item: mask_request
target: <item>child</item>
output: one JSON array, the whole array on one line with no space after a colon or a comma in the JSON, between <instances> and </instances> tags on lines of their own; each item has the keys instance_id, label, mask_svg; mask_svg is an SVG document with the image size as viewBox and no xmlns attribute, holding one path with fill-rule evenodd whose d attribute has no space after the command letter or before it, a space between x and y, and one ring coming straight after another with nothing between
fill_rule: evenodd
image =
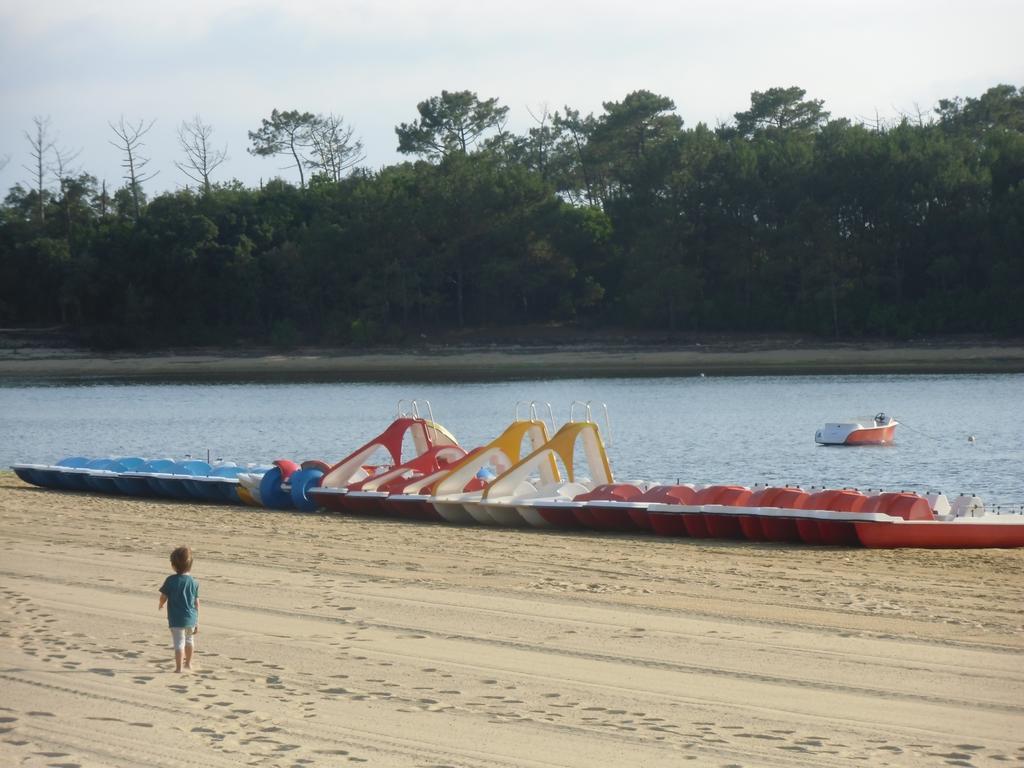
<instances>
[{"instance_id":1,"label":"child","mask_svg":"<svg viewBox=\"0 0 1024 768\"><path fill-rule=\"evenodd\" d=\"M175 654L176 673L192 669L191 663L194 649L194 635L198 632L199 590L198 582L189 574L193 563L192 550L187 546L182 546L175 549L170 556L170 561L176 573L167 577L160 589L159 611L167 604L168 623L171 632Z\"/></svg>"}]
</instances>

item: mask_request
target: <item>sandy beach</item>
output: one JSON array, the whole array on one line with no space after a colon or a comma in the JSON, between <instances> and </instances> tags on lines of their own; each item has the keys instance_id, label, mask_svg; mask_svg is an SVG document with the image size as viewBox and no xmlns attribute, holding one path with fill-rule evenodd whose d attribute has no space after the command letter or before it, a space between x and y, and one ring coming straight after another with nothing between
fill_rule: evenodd
<instances>
[{"instance_id":1,"label":"sandy beach","mask_svg":"<svg viewBox=\"0 0 1024 768\"><path fill-rule=\"evenodd\" d=\"M557 766L1008 765L1024 761L1024 551L875 551L473 528L95 496L34 489L8 473L0 476L3 587L0 591L0 764L34 766ZM179 542L193 545L202 595L197 671L175 675L165 617L157 611L157 589L169 569L167 554Z\"/></svg>"},{"instance_id":2,"label":"sandy beach","mask_svg":"<svg viewBox=\"0 0 1024 768\"><path fill-rule=\"evenodd\" d=\"M810 342L797 339L718 339L700 343L679 344L575 343L529 346L510 344L431 346L415 349L345 350L188 350L150 354L102 353L71 349L29 348L0 348L0 378L187 378L202 377L323 378L339 380L480 380L510 378L687 375L766 375L886 373L963 373L1024 372L1024 343L977 340L887 344L853 344Z\"/></svg>"}]
</instances>

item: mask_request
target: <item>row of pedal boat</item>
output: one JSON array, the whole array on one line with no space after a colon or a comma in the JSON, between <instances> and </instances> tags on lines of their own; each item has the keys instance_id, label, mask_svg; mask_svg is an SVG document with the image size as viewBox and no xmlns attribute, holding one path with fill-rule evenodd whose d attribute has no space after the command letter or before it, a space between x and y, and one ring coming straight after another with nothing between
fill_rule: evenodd
<instances>
[{"instance_id":1,"label":"row of pedal boat","mask_svg":"<svg viewBox=\"0 0 1024 768\"><path fill-rule=\"evenodd\" d=\"M169 499L221 503L258 505L239 480L241 475L265 474L269 467L241 466L228 462L211 463L199 460L147 459L139 457L97 458L74 456L65 458L53 465L35 464L16 464L11 467L21 480L37 486L57 490L81 491L141 497L160 497Z\"/></svg>"},{"instance_id":2,"label":"row of pedal boat","mask_svg":"<svg viewBox=\"0 0 1024 768\"><path fill-rule=\"evenodd\" d=\"M1017 511L1002 514L986 510L978 497L842 489L724 485L660 484L615 482L597 423L592 419L589 407L552 435L532 405L526 418L519 417L489 444L466 452L446 429L417 412L400 413L387 429L338 462L278 460L267 466L141 458L91 459L72 456L53 465L18 464L11 467L24 482L46 488L314 511L318 510L456 524L652 533L660 536L885 548L908 547L945 548L1024 547L1024 516Z\"/></svg>"}]
</instances>

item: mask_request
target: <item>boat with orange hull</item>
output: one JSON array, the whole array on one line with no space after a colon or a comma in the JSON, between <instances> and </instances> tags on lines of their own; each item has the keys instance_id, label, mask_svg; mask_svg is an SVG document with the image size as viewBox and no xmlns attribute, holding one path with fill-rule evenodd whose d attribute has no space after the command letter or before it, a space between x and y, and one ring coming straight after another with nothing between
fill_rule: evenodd
<instances>
[{"instance_id":1,"label":"boat with orange hull","mask_svg":"<svg viewBox=\"0 0 1024 768\"><path fill-rule=\"evenodd\" d=\"M739 516L739 524L745 538L752 541L769 541L782 542L799 540L799 533L793 523L782 517L776 517L765 514L754 514L753 509L748 513L744 511ZM787 487L768 487L757 490L748 497L743 506L760 510L798 509L803 507L809 494L801 488Z\"/></svg>"},{"instance_id":2,"label":"boat with orange hull","mask_svg":"<svg viewBox=\"0 0 1024 768\"><path fill-rule=\"evenodd\" d=\"M853 489L830 489L811 494L796 488L764 488L744 498L741 489L734 486L712 486L697 493L691 503L654 504L647 510L654 530L657 535L702 538L744 538L748 540L832 546L862 546L870 548L1007 548L1024 547L1024 515L1020 511L1003 514L986 511L977 497L961 496L951 504L941 493L927 496L905 492L887 492L868 495ZM698 504L703 496L724 500L729 503Z\"/></svg>"},{"instance_id":3,"label":"boat with orange hull","mask_svg":"<svg viewBox=\"0 0 1024 768\"><path fill-rule=\"evenodd\" d=\"M797 531L802 541L811 544L823 544L845 546L857 545L858 540L853 523L844 520L804 518L796 520ZM813 509L821 509L838 512L861 512L868 503L870 497L858 491L849 489L833 489L821 491L808 497L806 507Z\"/></svg>"},{"instance_id":4,"label":"boat with orange hull","mask_svg":"<svg viewBox=\"0 0 1024 768\"><path fill-rule=\"evenodd\" d=\"M1024 547L1024 525L1020 515L1009 514L1001 515L986 515L985 519L971 518L956 518L949 520L906 520L898 518L883 522L854 522L857 538L862 545L869 548L921 548L944 549L993 548L1015 548Z\"/></svg>"},{"instance_id":5,"label":"boat with orange hull","mask_svg":"<svg viewBox=\"0 0 1024 768\"><path fill-rule=\"evenodd\" d=\"M705 512L705 506L724 506L739 511L743 503L751 494L750 489L737 486L713 485L694 491L692 498L683 504L656 504L648 507L648 518L655 533L660 535L675 536L687 536L691 538L731 538L742 537L737 516L732 514L725 516L732 519L725 520L717 516L712 520Z\"/></svg>"},{"instance_id":6,"label":"boat with orange hull","mask_svg":"<svg viewBox=\"0 0 1024 768\"><path fill-rule=\"evenodd\" d=\"M872 419L855 419L844 422L834 422L826 423L823 428L816 431L815 442L822 445L840 445L851 446L874 445L889 445L894 441L895 429L899 422L884 413L879 413Z\"/></svg>"},{"instance_id":7,"label":"boat with orange hull","mask_svg":"<svg viewBox=\"0 0 1024 768\"><path fill-rule=\"evenodd\" d=\"M627 502L636 501L645 492L637 485L626 483L612 483L595 487L592 491L576 496L573 501L585 503L572 511L576 519L584 527L596 530L621 531L641 531L645 526L638 525L631 513L637 509L641 509L641 505L627 506Z\"/></svg>"},{"instance_id":8,"label":"boat with orange hull","mask_svg":"<svg viewBox=\"0 0 1024 768\"><path fill-rule=\"evenodd\" d=\"M675 485L655 485L649 488L632 502L627 508L628 514L632 521L641 529L647 531L654 531L654 524L651 519L649 508L654 504L690 504L696 496L696 488L691 484L677 484Z\"/></svg>"}]
</instances>

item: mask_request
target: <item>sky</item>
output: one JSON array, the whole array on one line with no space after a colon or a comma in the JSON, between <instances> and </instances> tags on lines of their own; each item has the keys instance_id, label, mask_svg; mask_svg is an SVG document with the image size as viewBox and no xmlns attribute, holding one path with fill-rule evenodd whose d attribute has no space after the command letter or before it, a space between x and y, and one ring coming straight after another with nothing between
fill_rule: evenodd
<instances>
[{"instance_id":1,"label":"sky","mask_svg":"<svg viewBox=\"0 0 1024 768\"><path fill-rule=\"evenodd\" d=\"M0 190L31 182L28 132L35 117L49 118L50 135L65 155L79 153L71 168L97 176L113 189L123 185L122 154L109 123L154 124L142 140L150 195L192 183L173 163L184 160L177 138L178 126L196 116L213 128L213 145L227 150L228 159L214 174L214 180L238 179L251 187L276 176L298 181L283 159L250 156L248 136L274 108L340 115L364 144L365 166L375 169L402 161L393 127L417 118L416 104L443 91L469 90L509 107L509 129L525 133L537 115L566 107L600 115L603 105L642 88L672 98L686 126L723 123L748 107L751 92L798 85L836 117L864 120L930 112L941 98L978 95L997 83L1024 86L1024 3L1019 0L743 0L543 0L422 0L163 0L0 0L0 165Z\"/></svg>"}]
</instances>

